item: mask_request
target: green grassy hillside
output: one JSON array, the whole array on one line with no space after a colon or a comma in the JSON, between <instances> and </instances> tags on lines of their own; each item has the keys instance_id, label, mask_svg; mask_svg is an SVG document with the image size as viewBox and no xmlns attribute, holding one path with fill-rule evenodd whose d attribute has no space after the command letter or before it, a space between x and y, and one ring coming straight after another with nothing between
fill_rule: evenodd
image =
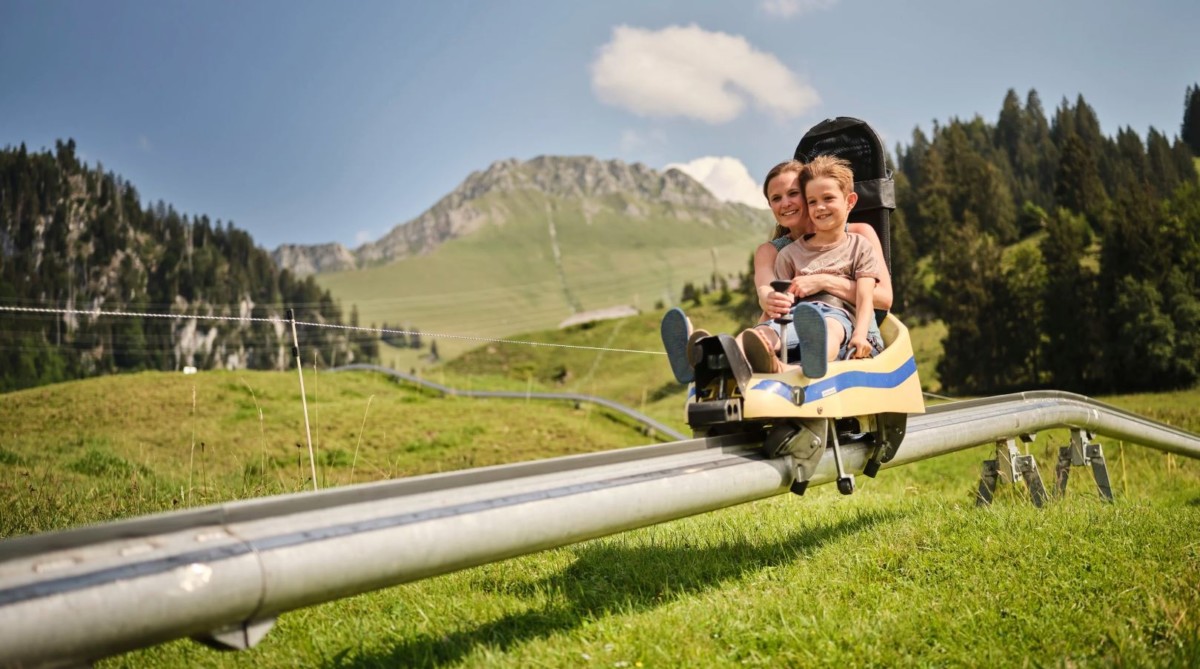
<instances>
[{"instance_id":1,"label":"green grassy hillside","mask_svg":"<svg viewBox=\"0 0 1200 669\"><path fill-rule=\"evenodd\" d=\"M1075 469L1067 496L1037 510L1013 488L1002 486L992 508L976 509L972 500L986 446L861 478L857 494L842 498L831 485L815 488L802 498L787 495L287 613L257 648L244 653L219 653L185 639L100 662L99 666L612 667L842 664L852 666L1192 666L1200 651L1200 463L1105 439L1117 501L1101 504L1085 470ZM191 376L150 373L108 377L0 395L0 505L0 537L308 487L296 374L204 372ZM434 397L369 373L309 373L306 380L322 486L646 443L635 427L598 411L557 404ZM683 398L660 357L557 349L545 361L496 348L473 352L440 373L439 382L476 388L553 388L540 371L556 364L569 366L574 384L627 398L644 394L657 413L678 412ZM1180 393L1104 398L1118 406L1200 432L1200 389ZM649 317L560 332L564 343L597 343L652 329ZM1047 482L1065 433L1047 432L1031 446ZM722 314L709 306L696 314L706 322L720 322Z\"/></svg>"},{"instance_id":2,"label":"green grassy hillside","mask_svg":"<svg viewBox=\"0 0 1200 669\"><path fill-rule=\"evenodd\" d=\"M424 332L496 338L554 327L576 312L628 304L649 313L657 303L671 304L678 300L685 282L706 282L714 272L726 276L747 270L752 249L770 233L770 215L763 211L760 225L737 219L710 223L678 218L668 206L625 196L609 196L602 201L556 198L530 190L503 194L490 192L473 205L507 221L502 225L489 225L469 236L449 241L429 254L370 269L317 275L318 282L346 306L357 305L361 325L414 326ZM413 353L385 348L384 362L403 368L424 366ZM438 340L439 353L446 359L476 346L477 342L449 338ZM625 215L627 206L640 210L641 216Z\"/></svg>"},{"instance_id":3,"label":"green grassy hillside","mask_svg":"<svg viewBox=\"0 0 1200 669\"><path fill-rule=\"evenodd\" d=\"M0 413L6 417L0 447L0 537L231 499L312 489L299 380L295 373L209 371L190 376L153 372L105 377L0 394ZM523 402L449 399L398 384L381 374L315 372L309 369L304 375L319 483L323 487L647 443L638 426L584 406L578 409L567 403L539 404L535 428L526 430L533 407ZM449 376L438 380L468 388L473 379Z\"/></svg>"}]
</instances>

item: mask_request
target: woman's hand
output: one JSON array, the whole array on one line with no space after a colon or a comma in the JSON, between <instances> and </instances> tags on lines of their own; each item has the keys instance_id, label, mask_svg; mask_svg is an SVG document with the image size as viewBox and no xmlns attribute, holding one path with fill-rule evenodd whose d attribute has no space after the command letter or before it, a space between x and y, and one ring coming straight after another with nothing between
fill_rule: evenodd
<instances>
[{"instance_id":1,"label":"woman's hand","mask_svg":"<svg viewBox=\"0 0 1200 669\"><path fill-rule=\"evenodd\" d=\"M759 304L767 318L771 319L778 318L790 312L791 308L794 303L794 299L792 295L787 293L782 293L774 290L768 285L758 286L757 291L759 299Z\"/></svg>"}]
</instances>

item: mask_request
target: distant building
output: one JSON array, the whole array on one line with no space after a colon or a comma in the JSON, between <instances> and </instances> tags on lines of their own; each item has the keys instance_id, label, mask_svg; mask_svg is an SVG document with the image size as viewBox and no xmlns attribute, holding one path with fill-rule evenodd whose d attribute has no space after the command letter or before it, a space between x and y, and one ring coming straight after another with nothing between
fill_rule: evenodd
<instances>
[{"instance_id":1,"label":"distant building","mask_svg":"<svg viewBox=\"0 0 1200 669\"><path fill-rule=\"evenodd\" d=\"M628 305L622 305L602 309L582 312L575 314L561 322L558 326L559 329L564 329L568 327L582 324L605 320L634 316L640 313L635 307Z\"/></svg>"}]
</instances>

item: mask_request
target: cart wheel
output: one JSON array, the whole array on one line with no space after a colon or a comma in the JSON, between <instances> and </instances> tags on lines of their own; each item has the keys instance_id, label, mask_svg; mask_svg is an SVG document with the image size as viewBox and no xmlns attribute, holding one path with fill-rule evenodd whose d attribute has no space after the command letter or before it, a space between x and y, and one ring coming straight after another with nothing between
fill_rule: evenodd
<instances>
[{"instance_id":1,"label":"cart wheel","mask_svg":"<svg viewBox=\"0 0 1200 669\"><path fill-rule=\"evenodd\" d=\"M854 476L848 476L838 479L837 484L839 491L844 495L851 495L855 490Z\"/></svg>"},{"instance_id":2,"label":"cart wheel","mask_svg":"<svg viewBox=\"0 0 1200 669\"><path fill-rule=\"evenodd\" d=\"M764 449L768 456L772 458L778 457L784 453L787 446L799 431L799 428L794 425L785 423L776 426L772 429L763 443Z\"/></svg>"}]
</instances>

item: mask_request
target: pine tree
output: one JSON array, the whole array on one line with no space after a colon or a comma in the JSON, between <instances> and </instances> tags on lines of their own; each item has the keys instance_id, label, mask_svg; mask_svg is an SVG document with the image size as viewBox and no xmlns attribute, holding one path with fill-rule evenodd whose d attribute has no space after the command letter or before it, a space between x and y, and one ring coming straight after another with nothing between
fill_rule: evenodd
<instances>
[{"instance_id":1,"label":"pine tree","mask_svg":"<svg viewBox=\"0 0 1200 669\"><path fill-rule=\"evenodd\" d=\"M918 247L924 253L941 254L944 246L942 240L950 228L954 226L950 198L950 187L940 150L931 146L926 153L920 173L922 178L916 190L916 216L905 220L911 222L910 231Z\"/></svg>"},{"instance_id":2,"label":"pine tree","mask_svg":"<svg viewBox=\"0 0 1200 669\"><path fill-rule=\"evenodd\" d=\"M1184 116L1181 128L1181 139L1190 149L1194 156L1200 156L1200 84L1195 84L1188 88L1185 97L1185 103Z\"/></svg>"},{"instance_id":3,"label":"pine tree","mask_svg":"<svg viewBox=\"0 0 1200 669\"><path fill-rule=\"evenodd\" d=\"M1051 387L1077 391L1093 390L1101 374L1098 363L1102 354L1097 333L1103 332L1102 321L1095 309L1096 291L1095 274L1083 263L1091 238L1087 222L1080 214L1060 208L1046 220L1046 235L1039 246L1046 273L1046 279L1040 299L1045 314L1050 315L1041 322L1045 343L1041 353L1041 366Z\"/></svg>"},{"instance_id":4,"label":"pine tree","mask_svg":"<svg viewBox=\"0 0 1200 669\"><path fill-rule=\"evenodd\" d=\"M1061 146L1061 156L1055 182L1054 196L1058 205L1094 217L1100 215L1108 200L1095 158L1083 140L1077 134L1067 134Z\"/></svg>"},{"instance_id":5,"label":"pine tree","mask_svg":"<svg viewBox=\"0 0 1200 669\"><path fill-rule=\"evenodd\" d=\"M1160 386L1163 381L1173 377L1176 326L1165 311L1162 294L1152 281L1123 275L1117 282L1114 298L1109 307L1113 343L1108 347L1106 359L1112 375L1113 388L1125 391L1149 390Z\"/></svg>"},{"instance_id":6,"label":"pine tree","mask_svg":"<svg viewBox=\"0 0 1200 669\"><path fill-rule=\"evenodd\" d=\"M1024 126L1028 133L1024 143L1020 170L1029 172L1033 178L1032 194L1025 196L1043 209L1053 208L1054 198L1054 181L1059 162L1058 147L1052 139L1049 123L1037 92L1031 89L1026 98Z\"/></svg>"},{"instance_id":7,"label":"pine tree","mask_svg":"<svg viewBox=\"0 0 1200 669\"><path fill-rule=\"evenodd\" d=\"M1025 116L1020 100L1014 89L1009 89L1002 104L995 131L995 144L1008 158L1011 165L1016 166L1022 143L1026 133L1024 128Z\"/></svg>"},{"instance_id":8,"label":"pine tree","mask_svg":"<svg viewBox=\"0 0 1200 669\"><path fill-rule=\"evenodd\" d=\"M934 302L939 305L939 315L947 327L947 334L943 342L943 357L936 368L944 389L954 393L988 392L1001 384L1005 372L995 361L1007 357L999 351L1004 334L994 313L998 305L1010 300L1001 270L1000 249L989 235L979 233L972 220L948 230L946 241L955 252L942 254L934 261L938 279L934 287Z\"/></svg>"},{"instance_id":9,"label":"pine tree","mask_svg":"<svg viewBox=\"0 0 1200 669\"><path fill-rule=\"evenodd\" d=\"M1158 197L1165 197L1174 191L1180 181L1174 155L1169 142L1163 134L1151 127L1148 135L1146 160L1148 171L1148 179Z\"/></svg>"},{"instance_id":10,"label":"pine tree","mask_svg":"<svg viewBox=\"0 0 1200 669\"><path fill-rule=\"evenodd\" d=\"M1001 329L1002 336L998 340L996 365L1001 372L1001 384L1004 389L1037 387L1041 382L1039 347L1045 319L1043 305L1039 297L1044 293L1047 280L1047 270L1040 251L1025 245L1014 249L1008 267L1002 272L1003 291L994 303L992 322Z\"/></svg>"}]
</instances>

